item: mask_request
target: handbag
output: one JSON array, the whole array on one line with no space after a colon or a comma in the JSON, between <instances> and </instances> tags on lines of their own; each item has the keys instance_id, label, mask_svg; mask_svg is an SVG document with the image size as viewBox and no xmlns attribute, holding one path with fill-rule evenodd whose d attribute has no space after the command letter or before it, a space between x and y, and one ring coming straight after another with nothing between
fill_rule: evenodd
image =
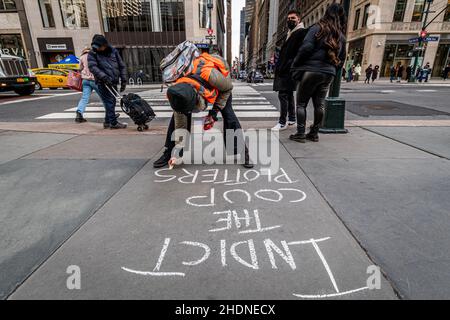
<instances>
[{"instance_id":1,"label":"handbag","mask_svg":"<svg viewBox=\"0 0 450 320\"><path fill-rule=\"evenodd\" d=\"M70 71L68 75L67 86L71 89L78 91L83 91L83 86L82 84L83 80L80 72L72 71Z\"/></svg>"}]
</instances>

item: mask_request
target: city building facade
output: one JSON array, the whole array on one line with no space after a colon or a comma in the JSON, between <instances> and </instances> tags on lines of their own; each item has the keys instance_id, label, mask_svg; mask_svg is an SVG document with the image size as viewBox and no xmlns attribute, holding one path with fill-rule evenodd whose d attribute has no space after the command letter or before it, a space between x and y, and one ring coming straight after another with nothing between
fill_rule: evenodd
<instances>
[{"instance_id":1,"label":"city building facade","mask_svg":"<svg viewBox=\"0 0 450 320\"><path fill-rule=\"evenodd\" d=\"M381 76L388 76L390 67L394 65L413 66L415 58L417 43L411 43L412 39L417 38L422 28L427 4L427 0L354 0L352 4L349 19L348 46L348 61L347 65L360 63L364 68L370 64L380 66ZM442 70L450 61L450 6L450 0L434 0L431 5L428 22L437 17L427 28L428 34L438 40L425 43L425 50L420 51L419 66L429 62L433 69L432 76L437 77L441 75Z\"/></svg>"},{"instance_id":2,"label":"city building facade","mask_svg":"<svg viewBox=\"0 0 450 320\"><path fill-rule=\"evenodd\" d=\"M91 40L94 34L104 34L113 46L117 47L125 62L131 78L138 73L143 81L150 82L161 82L160 62L174 47L186 39L196 43L207 45L214 45L225 55L225 0L51 0L26 1L22 0L0 0L0 52L22 56L27 59L30 67L46 67L52 63L60 61L68 55L79 55L85 47L90 46ZM214 34L210 38L208 32L211 28Z\"/></svg>"}]
</instances>

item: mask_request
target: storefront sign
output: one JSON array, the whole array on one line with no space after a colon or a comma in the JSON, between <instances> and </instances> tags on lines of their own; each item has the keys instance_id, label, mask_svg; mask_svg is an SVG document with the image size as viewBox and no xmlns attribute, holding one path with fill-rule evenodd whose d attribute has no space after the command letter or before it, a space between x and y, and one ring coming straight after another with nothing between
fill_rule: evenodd
<instances>
[{"instance_id":1,"label":"storefront sign","mask_svg":"<svg viewBox=\"0 0 450 320\"><path fill-rule=\"evenodd\" d=\"M67 45L65 44L46 44L47 51L48 50L67 50Z\"/></svg>"}]
</instances>

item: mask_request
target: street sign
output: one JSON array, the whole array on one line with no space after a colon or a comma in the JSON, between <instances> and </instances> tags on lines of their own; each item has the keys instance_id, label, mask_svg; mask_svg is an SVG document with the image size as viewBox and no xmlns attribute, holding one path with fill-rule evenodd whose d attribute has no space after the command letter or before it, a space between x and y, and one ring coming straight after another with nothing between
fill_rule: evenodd
<instances>
[{"instance_id":1,"label":"street sign","mask_svg":"<svg viewBox=\"0 0 450 320\"><path fill-rule=\"evenodd\" d=\"M439 37L437 36L429 36L425 38L424 41L428 42L432 42L439 41Z\"/></svg>"},{"instance_id":2,"label":"street sign","mask_svg":"<svg viewBox=\"0 0 450 320\"><path fill-rule=\"evenodd\" d=\"M422 38L419 37L415 38L409 39L409 43L418 43L421 39Z\"/></svg>"},{"instance_id":3,"label":"street sign","mask_svg":"<svg viewBox=\"0 0 450 320\"><path fill-rule=\"evenodd\" d=\"M209 48L209 44L203 43L196 43L195 46L196 44L197 48L202 49L207 49Z\"/></svg>"},{"instance_id":4,"label":"street sign","mask_svg":"<svg viewBox=\"0 0 450 320\"><path fill-rule=\"evenodd\" d=\"M216 39L216 36L212 35L213 36L206 36L205 38L209 40L213 40Z\"/></svg>"}]
</instances>

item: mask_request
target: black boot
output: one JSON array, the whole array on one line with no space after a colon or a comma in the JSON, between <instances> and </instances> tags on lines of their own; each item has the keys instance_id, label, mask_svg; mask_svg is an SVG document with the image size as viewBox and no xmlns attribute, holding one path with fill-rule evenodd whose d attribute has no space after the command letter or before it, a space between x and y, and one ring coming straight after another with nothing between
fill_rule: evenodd
<instances>
[{"instance_id":1,"label":"black boot","mask_svg":"<svg viewBox=\"0 0 450 320\"><path fill-rule=\"evenodd\" d=\"M243 165L244 168L248 169L252 169L254 168L254 164L252 162L250 158L249 152L247 147L246 146L245 155L245 161Z\"/></svg>"},{"instance_id":2,"label":"black boot","mask_svg":"<svg viewBox=\"0 0 450 320\"><path fill-rule=\"evenodd\" d=\"M303 133L297 133L295 134L290 136L290 140L295 141L301 143L306 143L306 135Z\"/></svg>"},{"instance_id":3,"label":"black boot","mask_svg":"<svg viewBox=\"0 0 450 320\"><path fill-rule=\"evenodd\" d=\"M311 126L310 131L306 136L306 139L310 141L317 142L319 142L319 127L317 126Z\"/></svg>"},{"instance_id":4,"label":"black boot","mask_svg":"<svg viewBox=\"0 0 450 320\"><path fill-rule=\"evenodd\" d=\"M78 123L82 123L87 122L87 121L80 112L77 111L76 114L75 122Z\"/></svg>"},{"instance_id":5,"label":"black boot","mask_svg":"<svg viewBox=\"0 0 450 320\"><path fill-rule=\"evenodd\" d=\"M171 158L171 151L169 151L166 147L166 149L161 157L153 163L153 167L157 169L166 167L168 164Z\"/></svg>"}]
</instances>

